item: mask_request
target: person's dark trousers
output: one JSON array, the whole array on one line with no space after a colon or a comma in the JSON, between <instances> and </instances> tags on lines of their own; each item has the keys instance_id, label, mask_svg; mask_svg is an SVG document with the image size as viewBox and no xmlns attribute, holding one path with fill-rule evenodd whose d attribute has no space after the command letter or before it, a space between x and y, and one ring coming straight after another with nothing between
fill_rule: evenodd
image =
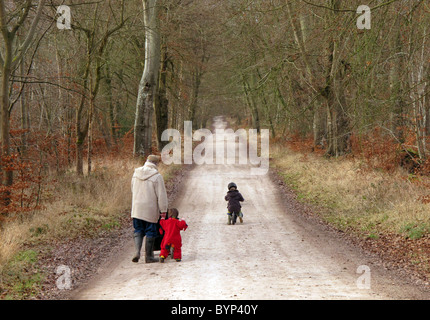
<instances>
[{"instance_id":1,"label":"person's dark trousers","mask_svg":"<svg viewBox=\"0 0 430 320\"><path fill-rule=\"evenodd\" d=\"M138 262L140 258L140 254L143 242L144 237L146 236L145 243L145 262L147 263L158 262L158 259L154 258L153 248L154 246L155 240L158 235L157 227L157 223L152 223L142 220L133 217L134 236L135 250L135 254L133 258L132 257L132 262Z\"/></svg>"}]
</instances>

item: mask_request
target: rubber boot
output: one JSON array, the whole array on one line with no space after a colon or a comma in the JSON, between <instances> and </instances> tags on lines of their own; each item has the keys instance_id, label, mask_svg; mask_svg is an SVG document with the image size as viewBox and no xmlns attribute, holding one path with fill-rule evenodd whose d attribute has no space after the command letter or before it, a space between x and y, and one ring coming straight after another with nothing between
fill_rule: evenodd
<instances>
[{"instance_id":1,"label":"rubber boot","mask_svg":"<svg viewBox=\"0 0 430 320\"><path fill-rule=\"evenodd\" d=\"M154 253L153 249L155 241L155 238L146 237L145 248L145 263L150 263L159 262L159 259L154 257Z\"/></svg>"},{"instance_id":2,"label":"rubber boot","mask_svg":"<svg viewBox=\"0 0 430 320\"><path fill-rule=\"evenodd\" d=\"M132 258L132 262L138 263L136 262L138 262L140 258L140 254L143 242L143 234L141 233L134 233L134 237L135 249L136 250L135 253L134 257Z\"/></svg>"}]
</instances>

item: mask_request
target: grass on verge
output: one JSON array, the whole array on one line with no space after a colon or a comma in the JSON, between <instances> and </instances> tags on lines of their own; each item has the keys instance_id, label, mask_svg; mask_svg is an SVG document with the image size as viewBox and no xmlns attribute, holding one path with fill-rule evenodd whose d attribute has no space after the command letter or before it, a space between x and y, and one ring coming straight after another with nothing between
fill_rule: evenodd
<instances>
[{"instance_id":1,"label":"grass on verge","mask_svg":"<svg viewBox=\"0 0 430 320\"><path fill-rule=\"evenodd\" d=\"M271 166L275 168L289 187L294 190L298 200L315 205L317 212L323 220L341 230L364 240L363 244L392 263L400 268L407 268L427 283L430 278L430 204L422 202L422 198L428 198L429 192L430 178L410 175L401 169L391 173L369 169L362 161L342 158L330 159L312 154L302 154L276 144L271 146Z\"/></svg>"},{"instance_id":2,"label":"grass on verge","mask_svg":"<svg viewBox=\"0 0 430 320\"><path fill-rule=\"evenodd\" d=\"M400 234L412 239L418 239L430 233L430 204L423 203L420 198L429 194L429 189L416 179L429 179L423 177L419 178L410 176L400 169L393 173L365 169L363 163L349 159L330 159L310 154L304 155L278 145L271 145L271 152L272 160L271 165L277 168L287 184L295 190L299 200L311 203L323 208L323 218L342 230L351 229L365 236L372 237L377 237L379 233L391 233Z\"/></svg>"}]
</instances>

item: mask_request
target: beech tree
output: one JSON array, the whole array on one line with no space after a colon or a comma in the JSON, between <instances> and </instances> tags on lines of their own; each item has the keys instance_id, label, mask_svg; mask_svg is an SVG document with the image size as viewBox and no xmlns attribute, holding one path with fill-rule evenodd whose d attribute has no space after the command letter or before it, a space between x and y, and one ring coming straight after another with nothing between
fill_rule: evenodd
<instances>
[{"instance_id":1,"label":"beech tree","mask_svg":"<svg viewBox=\"0 0 430 320\"><path fill-rule=\"evenodd\" d=\"M2 0L0 2L0 26L2 37L3 49L0 53L0 59L1 81L0 93L1 97L0 101L1 105L1 130L2 162L7 162L11 154L10 145L10 79L12 71L19 65L24 55L32 42L45 4L45 0L33 1L27 0L18 6ZM18 32L23 26L25 22L29 17L31 9L36 5L36 11L32 19L31 25L23 41L18 46L16 39ZM4 163L2 169L3 181L3 186L10 187L13 182L13 171ZM9 201L7 193L3 197L4 203L7 205Z\"/></svg>"},{"instance_id":2,"label":"beech tree","mask_svg":"<svg viewBox=\"0 0 430 320\"><path fill-rule=\"evenodd\" d=\"M159 30L159 23L158 19L159 8L159 4L157 0L142 0L145 32L145 62L142 77L139 86L136 107L136 112L134 130L134 155L142 157L148 156L151 152L152 148L152 134L153 126L154 100L157 93L158 78L159 74L161 50L161 40Z\"/></svg>"}]
</instances>

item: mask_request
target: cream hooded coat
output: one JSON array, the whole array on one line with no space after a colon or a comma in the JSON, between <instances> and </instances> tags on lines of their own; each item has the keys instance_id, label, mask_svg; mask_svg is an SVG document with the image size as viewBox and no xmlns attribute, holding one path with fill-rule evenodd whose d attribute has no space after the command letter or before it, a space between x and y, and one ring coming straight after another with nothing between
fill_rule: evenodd
<instances>
[{"instance_id":1,"label":"cream hooded coat","mask_svg":"<svg viewBox=\"0 0 430 320\"><path fill-rule=\"evenodd\" d=\"M168 202L164 181L162 176L158 171L156 165L150 162L146 162L143 167L136 168L131 182L132 196L132 204L131 217L153 223L157 223L161 212L167 212Z\"/></svg>"}]
</instances>

